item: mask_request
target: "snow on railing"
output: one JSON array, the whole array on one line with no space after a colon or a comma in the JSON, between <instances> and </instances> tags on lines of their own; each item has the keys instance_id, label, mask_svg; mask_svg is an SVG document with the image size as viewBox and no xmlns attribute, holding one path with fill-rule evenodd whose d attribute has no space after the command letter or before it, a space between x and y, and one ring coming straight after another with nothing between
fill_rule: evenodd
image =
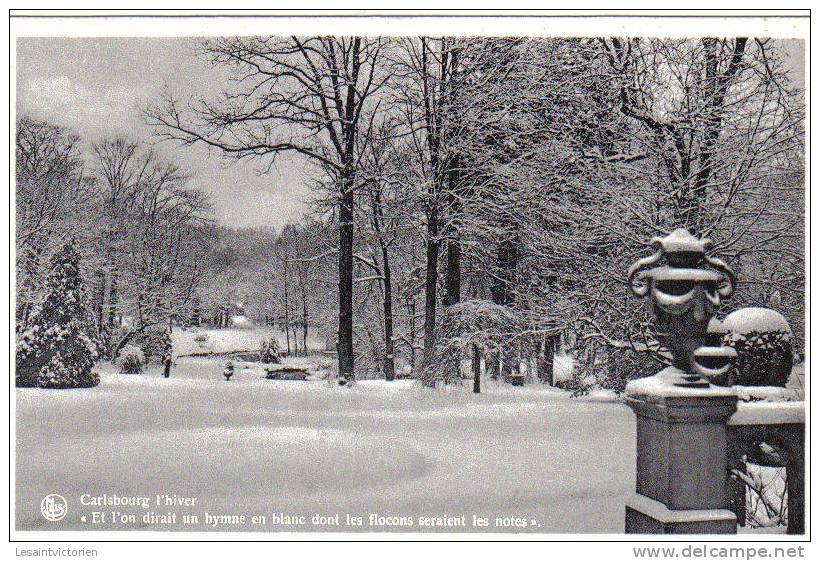
<instances>
[{"instance_id":1,"label":"snow on railing","mask_svg":"<svg viewBox=\"0 0 820 561\"><path fill-rule=\"evenodd\" d=\"M778 402L766 401L752 401L750 402L739 402L737 412L733 414L728 423L731 426L762 425L797 424L805 424L805 401L782 401Z\"/></svg>"}]
</instances>

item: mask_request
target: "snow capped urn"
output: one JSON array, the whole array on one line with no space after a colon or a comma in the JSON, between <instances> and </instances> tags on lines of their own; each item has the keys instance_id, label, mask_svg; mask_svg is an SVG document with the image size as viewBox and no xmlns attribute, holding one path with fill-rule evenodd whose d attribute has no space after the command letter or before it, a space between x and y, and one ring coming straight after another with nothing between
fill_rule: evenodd
<instances>
[{"instance_id":1,"label":"snow capped urn","mask_svg":"<svg viewBox=\"0 0 820 561\"><path fill-rule=\"evenodd\" d=\"M730 375L734 361L738 354L732 346L723 346L728 330L724 323L713 317L707 328L705 345L698 348L693 352L692 367L694 372L704 377L713 383L720 385L730 385Z\"/></svg>"},{"instance_id":2,"label":"snow capped urn","mask_svg":"<svg viewBox=\"0 0 820 561\"><path fill-rule=\"evenodd\" d=\"M719 322L712 322L716 309L734 292L735 275L724 262L707 254L712 247L711 240L697 238L681 227L665 237L652 238L655 254L637 261L629 270L628 277L631 290L638 297L647 297L654 317L659 340L672 354L673 367L678 371L674 385L688 387L708 387L710 382L703 377L724 376L729 369L735 351L721 346L723 328ZM714 332L712 338L708 337L710 331Z\"/></svg>"},{"instance_id":3,"label":"snow capped urn","mask_svg":"<svg viewBox=\"0 0 820 561\"><path fill-rule=\"evenodd\" d=\"M233 376L234 372L234 365L232 361L228 361L225 366L224 370L223 371L223 376L225 377L226 381L230 381L230 378Z\"/></svg>"}]
</instances>

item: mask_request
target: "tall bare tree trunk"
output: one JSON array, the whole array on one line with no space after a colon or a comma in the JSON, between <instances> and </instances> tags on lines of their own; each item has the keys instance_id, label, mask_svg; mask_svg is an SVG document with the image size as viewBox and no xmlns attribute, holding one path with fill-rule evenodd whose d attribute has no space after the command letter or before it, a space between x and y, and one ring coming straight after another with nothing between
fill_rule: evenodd
<instances>
[{"instance_id":1,"label":"tall bare tree trunk","mask_svg":"<svg viewBox=\"0 0 820 561\"><path fill-rule=\"evenodd\" d=\"M447 242L447 264L445 286L445 305L452 305L458 303L461 298L461 251L460 240L451 237Z\"/></svg>"},{"instance_id":2,"label":"tall bare tree trunk","mask_svg":"<svg viewBox=\"0 0 820 561\"><path fill-rule=\"evenodd\" d=\"M283 286L284 306L284 329L286 337L286 344L287 354L291 355L290 327L289 302L289 291L288 287L289 279L289 274L288 259L286 255L283 260L284 282Z\"/></svg>"},{"instance_id":3,"label":"tall bare tree trunk","mask_svg":"<svg viewBox=\"0 0 820 561\"><path fill-rule=\"evenodd\" d=\"M549 385L554 386L554 368L553 366L557 336L551 335L546 335L541 343L541 352L538 354L537 363L538 376L541 382Z\"/></svg>"},{"instance_id":4,"label":"tall bare tree trunk","mask_svg":"<svg viewBox=\"0 0 820 561\"><path fill-rule=\"evenodd\" d=\"M702 231L704 218L701 211L702 206L705 205L708 194L707 187L713 179L715 150L720 134L723 120L722 115L726 95L732 78L737 71L745 52L746 38L736 38L733 53L725 73L720 73L718 54L718 38L703 38L702 42L704 53L705 72L704 91L704 103L707 119L704 135L698 160L698 170L688 206L684 210L684 223L691 225L692 229L698 233Z\"/></svg>"},{"instance_id":5,"label":"tall bare tree trunk","mask_svg":"<svg viewBox=\"0 0 820 561\"><path fill-rule=\"evenodd\" d=\"M308 332L308 293L305 279L306 271L303 263L301 264L297 264L297 273L302 309L301 328L302 326L302 351L304 355L308 354L307 344Z\"/></svg>"},{"instance_id":6,"label":"tall bare tree trunk","mask_svg":"<svg viewBox=\"0 0 820 561\"><path fill-rule=\"evenodd\" d=\"M338 365L340 378L350 380L354 378L353 329L353 238L354 230L353 223L354 215L353 174L348 168L342 182L342 189L339 213L340 222L339 227L339 261L338 265L339 313L338 336Z\"/></svg>"},{"instance_id":7,"label":"tall bare tree trunk","mask_svg":"<svg viewBox=\"0 0 820 561\"><path fill-rule=\"evenodd\" d=\"M384 301L383 305L384 313L384 327L385 347L384 368L385 380L390 381L395 380L395 349L393 329L392 277L392 274L389 259L388 250L385 244L382 244L383 275L384 277Z\"/></svg>"},{"instance_id":8,"label":"tall bare tree trunk","mask_svg":"<svg viewBox=\"0 0 820 561\"><path fill-rule=\"evenodd\" d=\"M410 372L416 376L416 303L415 298L411 296L407 304L410 321L409 332L409 360Z\"/></svg>"},{"instance_id":9,"label":"tall bare tree trunk","mask_svg":"<svg viewBox=\"0 0 820 561\"><path fill-rule=\"evenodd\" d=\"M308 318L307 305L306 300L303 304L302 332L303 338L303 351L306 355L308 352L307 347L308 331L309 333Z\"/></svg>"},{"instance_id":10,"label":"tall bare tree trunk","mask_svg":"<svg viewBox=\"0 0 820 561\"><path fill-rule=\"evenodd\" d=\"M95 275L99 284L99 290L96 292L94 300L94 309L97 321L97 328L100 338L104 340L106 326L105 325L105 304L106 282L106 277L104 271L99 271Z\"/></svg>"},{"instance_id":11,"label":"tall bare tree trunk","mask_svg":"<svg viewBox=\"0 0 820 561\"><path fill-rule=\"evenodd\" d=\"M384 215L382 185L376 181L370 183L371 222L381 254L381 270L375 267L376 271L380 274L384 293L383 300L383 323L384 345L383 369L385 380L390 381L395 380L395 350L393 316L392 283L392 271L390 263L390 256L388 242L385 237L384 227Z\"/></svg>"},{"instance_id":12,"label":"tall bare tree trunk","mask_svg":"<svg viewBox=\"0 0 820 561\"><path fill-rule=\"evenodd\" d=\"M500 370L500 352L493 352L488 354L485 361L486 369L488 375L491 379L496 380L498 379Z\"/></svg>"},{"instance_id":13,"label":"tall bare tree trunk","mask_svg":"<svg viewBox=\"0 0 820 561\"><path fill-rule=\"evenodd\" d=\"M425 290L424 346L424 358L425 366L431 359L435 345L435 334L438 276L438 259L440 244L438 226L438 210L434 207L430 210L427 227L426 267Z\"/></svg>"},{"instance_id":14,"label":"tall bare tree trunk","mask_svg":"<svg viewBox=\"0 0 820 561\"><path fill-rule=\"evenodd\" d=\"M297 357L301 352L304 353L304 348L300 352L298 336L297 334L298 320L294 319L292 323L292 332L294 344L294 353ZM298 318L298 308L295 304L294 309L294 318Z\"/></svg>"},{"instance_id":15,"label":"tall bare tree trunk","mask_svg":"<svg viewBox=\"0 0 820 561\"><path fill-rule=\"evenodd\" d=\"M238 156L272 156L287 152L300 154L315 161L326 170L339 190L338 285L339 300L337 344L339 381L354 379L353 318L353 273L354 187L361 154L357 136L371 130L378 111L371 111L369 102L386 80L379 78L384 41L380 38L348 37L293 37L236 39L242 47L218 42L205 48L221 63L260 78L262 82L244 95L228 95L225 103L209 106L206 112L227 125L215 135L209 126L199 130L200 122L194 117L193 123L181 122L173 99L165 108L150 112L150 119L162 128L168 136L193 142L201 142ZM261 137L247 143L237 137L246 137L250 130L250 138L259 133ZM289 87L280 87L286 81Z\"/></svg>"},{"instance_id":16,"label":"tall bare tree trunk","mask_svg":"<svg viewBox=\"0 0 820 561\"><path fill-rule=\"evenodd\" d=\"M447 241L447 252L444 305L448 306L458 303L461 298L461 246L458 233L454 223L456 218L461 212L461 203L459 199L459 194L461 187L461 174L459 168L461 161L460 156L456 155L452 158L448 172L448 182L449 186L448 197L448 207L449 219Z\"/></svg>"},{"instance_id":17,"label":"tall bare tree trunk","mask_svg":"<svg viewBox=\"0 0 820 561\"><path fill-rule=\"evenodd\" d=\"M442 112L441 103L444 97L449 74L449 50L447 40L442 38L438 77L431 75L429 66L431 51L427 38L421 38L421 58L422 88L424 103L424 114L426 129L426 139L430 165L430 181L428 191L425 295L424 339L424 369L428 368L434 352L435 344L436 308L438 281L438 263L440 247L440 198L444 181L444 172L442 168L441 129ZM435 382L422 376L426 385L431 385Z\"/></svg>"},{"instance_id":18,"label":"tall bare tree trunk","mask_svg":"<svg viewBox=\"0 0 820 561\"><path fill-rule=\"evenodd\" d=\"M472 363L473 385L473 393L480 393L480 386L481 356L480 349L477 345L473 345L472 350Z\"/></svg>"},{"instance_id":19,"label":"tall bare tree trunk","mask_svg":"<svg viewBox=\"0 0 820 561\"><path fill-rule=\"evenodd\" d=\"M516 267L518 262L518 243L517 236L512 235L499 243L496 257L497 281L491 290L493 302L500 305L509 306L513 304L515 299L514 292L509 288L514 285ZM506 382L512 382L513 374L513 366L519 367L513 364L513 353L506 350L500 355L500 376Z\"/></svg>"},{"instance_id":20,"label":"tall bare tree trunk","mask_svg":"<svg viewBox=\"0 0 820 561\"><path fill-rule=\"evenodd\" d=\"M107 325L111 331L116 326L116 307L118 295L117 286L117 279L113 270L110 274L110 285L107 310Z\"/></svg>"}]
</instances>

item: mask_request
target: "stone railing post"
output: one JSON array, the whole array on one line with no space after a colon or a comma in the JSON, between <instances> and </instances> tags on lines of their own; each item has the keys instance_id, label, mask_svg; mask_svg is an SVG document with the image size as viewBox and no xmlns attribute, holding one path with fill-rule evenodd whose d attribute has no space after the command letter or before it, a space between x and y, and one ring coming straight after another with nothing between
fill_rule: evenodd
<instances>
[{"instance_id":1,"label":"stone railing post","mask_svg":"<svg viewBox=\"0 0 820 561\"><path fill-rule=\"evenodd\" d=\"M654 376L629 383L627 402L635 412L637 424L637 449L636 494L626 505L625 527L626 533L699 534L736 532L736 518L730 507L732 498L727 463L728 434L727 422L737 408L737 397L730 388L687 388L674 385L674 381L681 374L671 367Z\"/></svg>"},{"instance_id":2,"label":"stone railing post","mask_svg":"<svg viewBox=\"0 0 820 561\"><path fill-rule=\"evenodd\" d=\"M668 354L672 365L653 376L630 382L626 387L627 400L637 417L637 452L636 493L626 506L625 527L626 533L736 533L736 516L730 509L732 497L727 467L728 435L727 422L737 408L737 398L733 389L712 386L706 378L725 374L735 353L707 335L715 328L712 321L716 308L734 291L734 275L723 262L707 255L710 241L695 239L687 230L679 229L668 236L654 239L655 254L637 262L629 271L630 286L635 295L648 298L654 318L658 340Z\"/></svg>"},{"instance_id":3,"label":"stone railing post","mask_svg":"<svg viewBox=\"0 0 820 561\"><path fill-rule=\"evenodd\" d=\"M745 470L745 464L739 461L741 457L752 456L752 463L774 467L786 467L787 503L787 534L805 534L805 403L801 401L769 402L762 401L740 402L737 411L728 422L730 451L730 461L734 460L736 469ZM759 443L766 443L778 453L776 459L759 453ZM746 484L742 480L738 480L735 485L745 493Z\"/></svg>"}]
</instances>

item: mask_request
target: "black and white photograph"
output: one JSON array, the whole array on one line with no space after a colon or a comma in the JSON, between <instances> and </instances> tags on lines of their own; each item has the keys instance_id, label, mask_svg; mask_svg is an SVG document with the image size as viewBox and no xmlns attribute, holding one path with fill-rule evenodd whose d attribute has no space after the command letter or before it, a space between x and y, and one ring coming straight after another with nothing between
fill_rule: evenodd
<instances>
[{"instance_id":1,"label":"black and white photograph","mask_svg":"<svg viewBox=\"0 0 820 561\"><path fill-rule=\"evenodd\" d=\"M670 534L741 540L808 539L807 115L809 12L632 15L471 13L49 12L10 11L10 197L11 219L10 540L337 539L361 540L666 539Z\"/></svg>"}]
</instances>

